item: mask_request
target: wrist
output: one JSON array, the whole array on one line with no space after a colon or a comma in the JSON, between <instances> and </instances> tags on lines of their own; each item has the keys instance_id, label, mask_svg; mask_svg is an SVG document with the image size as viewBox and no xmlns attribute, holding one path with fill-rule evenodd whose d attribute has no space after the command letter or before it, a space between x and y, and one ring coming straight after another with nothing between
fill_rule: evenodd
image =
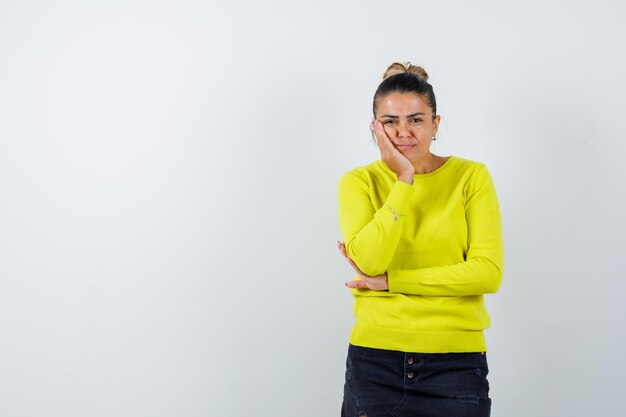
<instances>
[{"instance_id":1,"label":"wrist","mask_svg":"<svg viewBox=\"0 0 626 417\"><path fill-rule=\"evenodd\" d=\"M402 175L398 175L398 180L406 183L410 185L414 184L413 183L413 174L400 174Z\"/></svg>"}]
</instances>

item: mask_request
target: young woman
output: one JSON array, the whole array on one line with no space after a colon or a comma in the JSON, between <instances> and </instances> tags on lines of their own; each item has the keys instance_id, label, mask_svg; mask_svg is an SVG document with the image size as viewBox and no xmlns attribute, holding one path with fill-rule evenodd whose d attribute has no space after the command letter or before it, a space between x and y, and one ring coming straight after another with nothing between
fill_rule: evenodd
<instances>
[{"instance_id":1,"label":"young woman","mask_svg":"<svg viewBox=\"0 0 626 417\"><path fill-rule=\"evenodd\" d=\"M341 178L339 186L339 218L343 242L337 246L357 273L356 279L347 283L355 298L355 325L350 336L342 411L343 417L416 416L489 416L491 401L488 394L486 347L483 332L491 323L483 302L483 294L497 292L501 281L503 265L503 249L499 209L494 186L489 173L483 164L452 156L444 157L429 152L440 122L434 93L424 69L415 65L394 63L388 69L374 96L372 129L382 158L369 165L352 170Z\"/></svg>"}]
</instances>

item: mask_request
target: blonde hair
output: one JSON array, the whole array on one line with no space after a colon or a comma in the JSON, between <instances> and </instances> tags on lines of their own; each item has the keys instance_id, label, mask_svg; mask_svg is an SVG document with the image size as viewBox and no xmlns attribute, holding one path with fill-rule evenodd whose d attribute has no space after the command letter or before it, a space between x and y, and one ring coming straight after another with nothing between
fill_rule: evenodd
<instances>
[{"instance_id":1,"label":"blonde hair","mask_svg":"<svg viewBox=\"0 0 626 417\"><path fill-rule=\"evenodd\" d=\"M383 76L383 81L393 75L403 73L411 73L416 75L423 80L427 82L429 77L427 72L423 67L414 65L409 62L401 63L395 62L388 67Z\"/></svg>"}]
</instances>

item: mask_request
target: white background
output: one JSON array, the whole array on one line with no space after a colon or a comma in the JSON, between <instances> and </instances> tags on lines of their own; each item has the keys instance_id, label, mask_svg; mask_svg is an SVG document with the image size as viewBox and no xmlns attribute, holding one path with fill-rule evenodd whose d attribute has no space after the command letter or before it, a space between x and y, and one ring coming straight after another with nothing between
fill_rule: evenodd
<instances>
[{"instance_id":1,"label":"white background","mask_svg":"<svg viewBox=\"0 0 626 417\"><path fill-rule=\"evenodd\" d=\"M496 182L504 220L506 268L501 292L486 298L493 321L488 337L494 417L616 416L622 411L626 316L624 262L626 172L622 166L624 142L625 7L618 1L465 2L437 1L67 1L0 1L0 417L78 416L328 416L339 415L347 341L352 322L352 299L343 285L353 274L337 252L336 187L340 174L378 158L368 133L372 96L386 66L397 60L421 64L429 71L444 122L432 151L486 162Z\"/></svg>"}]
</instances>

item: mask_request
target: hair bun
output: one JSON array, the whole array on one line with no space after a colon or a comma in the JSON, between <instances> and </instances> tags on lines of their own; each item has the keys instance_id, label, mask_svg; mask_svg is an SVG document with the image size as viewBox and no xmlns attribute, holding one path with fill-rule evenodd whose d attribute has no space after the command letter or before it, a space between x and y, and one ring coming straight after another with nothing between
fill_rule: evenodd
<instances>
[{"instance_id":1,"label":"hair bun","mask_svg":"<svg viewBox=\"0 0 626 417\"><path fill-rule=\"evenodd\" d=\"M385 72L383 76L383 81L391 76L402 73L411 73L416 75L426 82L428 81L428 74L423 67L414 65L409 62L403 63L399 63L397 62L390 65Z\"/></svg>"}]
</instances>

